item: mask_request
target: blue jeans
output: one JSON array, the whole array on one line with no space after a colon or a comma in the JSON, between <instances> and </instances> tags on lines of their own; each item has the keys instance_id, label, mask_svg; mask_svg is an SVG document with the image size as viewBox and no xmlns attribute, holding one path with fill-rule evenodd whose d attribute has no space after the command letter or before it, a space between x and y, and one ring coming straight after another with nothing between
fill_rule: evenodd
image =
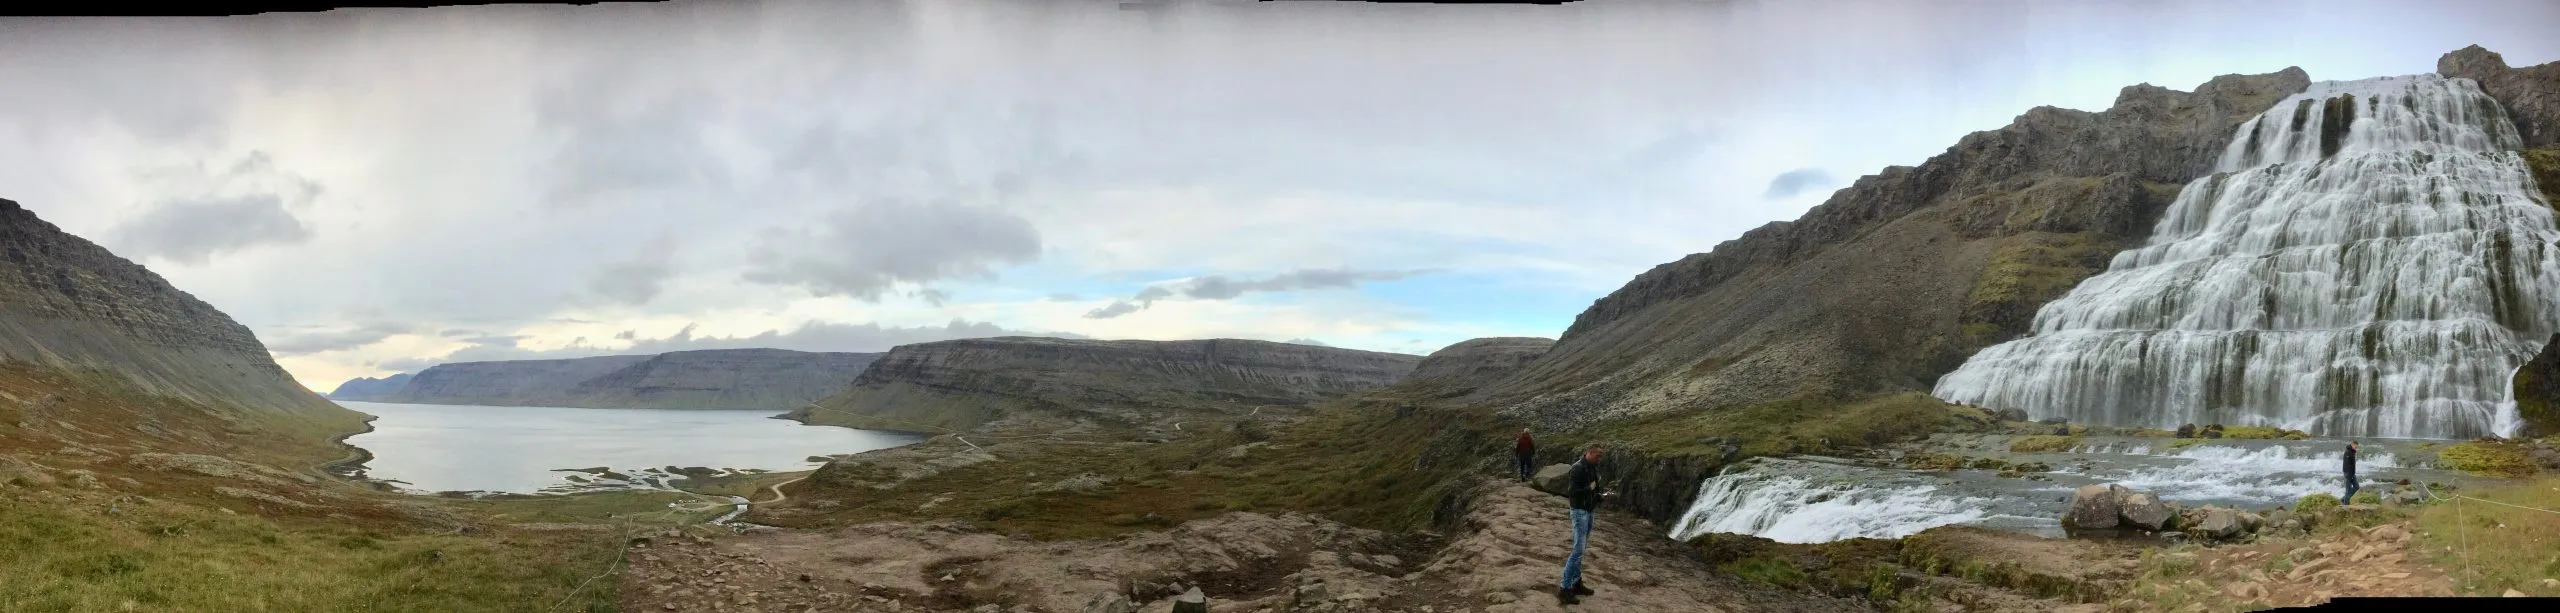
<instances>
[{"instance_id":1,"label":"blue jeans","mask_svg":"<svg viewBox=\"0 0 2560 613\"><path fill-rule=\"evenodd\" d=\"M1592 511L1575 509L1569 511L1572 523L1573 537L1571 551L1566 561L1560 585L1560 590L1569 590L1580 583L1582 560L1589 534L1593 525Z\"/></svg>"},{"instance_id":2,"label":"blue jeans","mask_svg":"<svg viewBox=\"0 0 2560 613\"><path fill-rule=\"evenodd\" d=\"M2354 473L2345 473L2345 496L2341 498L2342 503L2352 503L2352 499L2359 489L2358 479Z\"/></svg>"},{"instance_id":3,"label":"blue jeans","mask_svg":"<svg viewBox=\"0 0 2560 613\"><path fill-rule=\"evenodd\" d=\"M1515 452L1515 463L1518 474L1521 481L1529 481L1533 475L1534 456L1530 454L1521 454Z\"/></svg>"}]
</instances>

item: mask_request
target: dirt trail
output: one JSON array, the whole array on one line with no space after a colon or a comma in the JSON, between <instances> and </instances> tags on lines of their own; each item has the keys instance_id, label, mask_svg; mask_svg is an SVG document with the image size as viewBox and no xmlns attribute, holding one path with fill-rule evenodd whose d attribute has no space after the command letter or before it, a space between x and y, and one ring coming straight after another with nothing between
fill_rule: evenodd
<instances>
[{"instance_id":1,"label":"dirt trail","mask_svg":"<svg viewBox=\"0 0 2560 613\"><path fill-rule=\"evenodd\" d=\"M1702 562L1640 518L1603 512L1586 555L1586 583L1599 592L1571 610L1558 607L1552 593L1570 537L1562 500L1517 484L1498 483L1482 489L1454 540L1437 551L1411 551L1409 541L1297 514L1234 513L1186 523L1173 529L1095 541L1042 542L972 531L956 524L868 524L827 531L764 530L710 540L669 538L635 548L623 593L624 610L743 611L1017 611L1078 612L1099 598L1127 597L1140 612L1170 611L1170 598L1195 585L1211 598L1211 611L1396 611L1473 612L1555 611L1810 612L1864 608L1858 603L1778 590L1711 573Z\"/></svg>"}]
</instances>

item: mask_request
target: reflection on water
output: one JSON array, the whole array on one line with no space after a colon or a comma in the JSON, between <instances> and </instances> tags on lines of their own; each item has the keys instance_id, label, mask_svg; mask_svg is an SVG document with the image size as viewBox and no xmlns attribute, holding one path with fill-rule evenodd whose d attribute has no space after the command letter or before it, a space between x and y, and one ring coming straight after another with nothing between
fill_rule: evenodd
<instances>
[{"instance_id":1,"label":"reflection on water","mask_svg":"<svg viewBox=\"0 0 2560 613\"><path fill-rule=\"evenodd\" d=\"M348 442L374 454L366 466L367 477L399 481L404 488L421 491L483 491L529 493L567 486L651 486L645 476L667 467L781 471L814 469L810 456L846 454L911 444L920 438L904 434L802 424L773 418L778 412L730 410L603 409L341 402L346 408L378 416L374 431L352 437ZM597 467L611 469L612 475L562 471Z\"/></svg>"}]
</instances>

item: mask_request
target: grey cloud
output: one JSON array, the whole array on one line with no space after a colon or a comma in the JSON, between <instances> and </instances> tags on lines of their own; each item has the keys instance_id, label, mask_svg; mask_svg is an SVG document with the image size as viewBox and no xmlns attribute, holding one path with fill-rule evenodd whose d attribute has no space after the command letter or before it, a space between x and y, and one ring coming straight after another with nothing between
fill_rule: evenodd
<instances>
[{"instance_id":1,"label":"grey cloud","mask_svg":"<svg viewBox=\"0 0 2560 613\"><path fill-rule=\"evenodd\" d=\"M900 283L919 285L944 280L993 278L995 266L1029 262L1039 257L1042 242L1030 222L1013 213L988 207L880 202L833 214L815 229L768 229L750 255L746 280L759 283L802 287L819 296L839 295L876 302L884 293Z\"/></svg>"},{"instance_id":2,"label":"grey cloud","mask_svg":"<svg viewBox=\"0 0 2560 613\"><path fill-rule=\"evenodd\" d=\"M1430 270L1387 271L1362 271L1342 269L1301 269L1258 280L1235 280L1222 275L1212 275L1195 278L1174 288L1161 285L1147 287L1131 298L1089 311L1084 317L1094 319L1116 318L1142 310L1156 301L1170 298L1176 295L1195 300L1230 300L1247 293L1350 288L1364 282L1397 280L1434 271Z\"/></svg>"},{"instance_id":3,"label":"grey cloud","mask_svg":"<svg viewBox=\"0 0 2560 613\"><path fill-rule=\"evenodd\" d=\"M440 332L439 335L445 337L459 337L480 334L480 332L472 330L456 328L454 329L447 329Z\"/></svg>"},{"instance_id":4,"label":"grey cloud","mask_svg":"<svg viewBox=\"0 0 2560 613\"><path fill-rule=\"evenodd\" d=\"M410 326L393 323L374 323L350 329L294 333L280 336L266 343L268 350L276 356L293 356L356 348L379 342L391 336L411 332Z\"/></svg>"},{"instance_id":5,"label":"grey cloud","mask_svg":"<svg viewBox=\"0 0 2560 613\"><path fill-rule=\"evenodd\" d=\"M236 197L203 199L172 199L159 203L149 211L110 230L111 241L118 246L118 251L145 257L154 257L183 264L203 264L214 255L267 244L291 244L308 240L312 235L306 224L287 211L281 198L270 193Z\"/></svg>"},{"instance_id":6,"label":"grey cloud","mask_svg":"<svg viewBox=\"0 0 2560 613\"><path fill-rule=\"evenodd\" d=\"M544 350L523 349L516 346L517 337L495 337L471 340L476 344L444 356L387 360L378 365L385 369L413 371L440 363L499 360L556 359L610 355L642 355L684 350L758 348L770 348L819 352L880 352L899 345L946 340L1006 336L1041 336L1063 338L1089 338L1072 333L1017 330L990 323L955 319L942 326L884 326L874 323L850 324L809 321L790 331L770 330L755 335L735 337L712 337L694 336L695 325L689 325L668 337L639 339L628 348L611 349L592 346L581 337L564 348Z\"/></svg>"},{"instance_id":7,"label":"grey cloud","mask_svg":"<svg viewBox=\"0 0 2560 613\"><path fill-rule=\"evenodd\" d=\"M625 330L616 334L614 338L618 340L636 340L636 330Z\"/></svg>"},{"instance_id":8,"label":"grey cloud","mask_svg":"<svg viewBox=\"0 0 2560 613\"><path fill-rule=\"evenodd\" d=\"M948 291L932 288L925 288L912 292L913 296L933 306L938 307L944 306L951 300L952 296Z\"/></svg>"},{"instance_id":9,"label":"grey cloud","mask_svg":"<svg viewBox=\"0 0 2560 613\"><path fill-rule=\"evenodd\" d=\"M609 263L596 272L589 282L590 291L615 301L634 306L645 304L659 295L666 280L673 275L672 257L675 246L672 237L662 235L641 247L633 259Z\"/></svg>"},{"instance_id":10,"label":"grey cloud","mask_svg":"<svg viewBox=\"0 0 2560 613\"><path fill-rule=\"evenodd\" d=\"M1806 191L1836 184L1835 180L1826 172L1818 168L1801 168L1776 175L1770 182L1764 197L1770 199L1780 199L1794 196Z\"/></svg>"},{"instance_id":11,"label":"grey cloud","mask_svg":"<svg viewBox=\"0 0 2560 613\"><path fill-rule=\"evenodd\" d=\"M1051 301L1064 302L1072 302L1082 300L1082 295L1071 292L1056 292L1048 295L1047 299Z\"/></svg>"}]
</instances>

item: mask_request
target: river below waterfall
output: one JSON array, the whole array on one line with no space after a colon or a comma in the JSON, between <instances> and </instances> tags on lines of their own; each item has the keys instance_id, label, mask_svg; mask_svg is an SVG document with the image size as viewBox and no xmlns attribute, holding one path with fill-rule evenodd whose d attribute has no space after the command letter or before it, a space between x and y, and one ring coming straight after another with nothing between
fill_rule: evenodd
<instances>
[{"instance_id":1,"label":"river below waterfall","mask_svg":"<svg viewBox=\"0 0 2560 613\"><path fill-rule=\"evenodd\" d=\"M362 475L421 492L558 493L613 489L666 489L686 475L713 476L750 472L810 470L821 464L810 457L855 453L911 444L920 438L909 434L809 425L774 418L779 411L686 409L605 409L341 402L347 408L377 416L373 431L349 438L348 443L372 453Z\"/></svg>"},{"instance_id":2,"label":"river below waterfall","mask_svg":"<svg viewBox=\"0 0 2560 613\"><path fill-rule=\"evenodd\" d=\"M2214 505L2255 509L2291 504L2314 492L2342 493L2341 440L2210 440L2176 448L2176 440L2091 436L2071 451L2055 453L2010 453L2002 436L1941 435L1899 451L1944 453L2016 463L2044 463L2054 470L2004 478L1995 470L1920 471L1904 468L1888 458L1770 457L1749 461L1706 479L1692 506L1670 533L1683 540L1709 532L1747 534L1790 543L1819 543L1858 537L1899 538L1936 526L1962 524L2055 537L2063 535L2058 519L2067 508L2073 488L2113 482L2189 506ZM2365 439L2357 471L2365 491L2387 494L2404 478L2417 485L2438 481L2468 488L2498 481L2431 467L2433 445L2451 442Z\"/></svg>"}]
</instances>

